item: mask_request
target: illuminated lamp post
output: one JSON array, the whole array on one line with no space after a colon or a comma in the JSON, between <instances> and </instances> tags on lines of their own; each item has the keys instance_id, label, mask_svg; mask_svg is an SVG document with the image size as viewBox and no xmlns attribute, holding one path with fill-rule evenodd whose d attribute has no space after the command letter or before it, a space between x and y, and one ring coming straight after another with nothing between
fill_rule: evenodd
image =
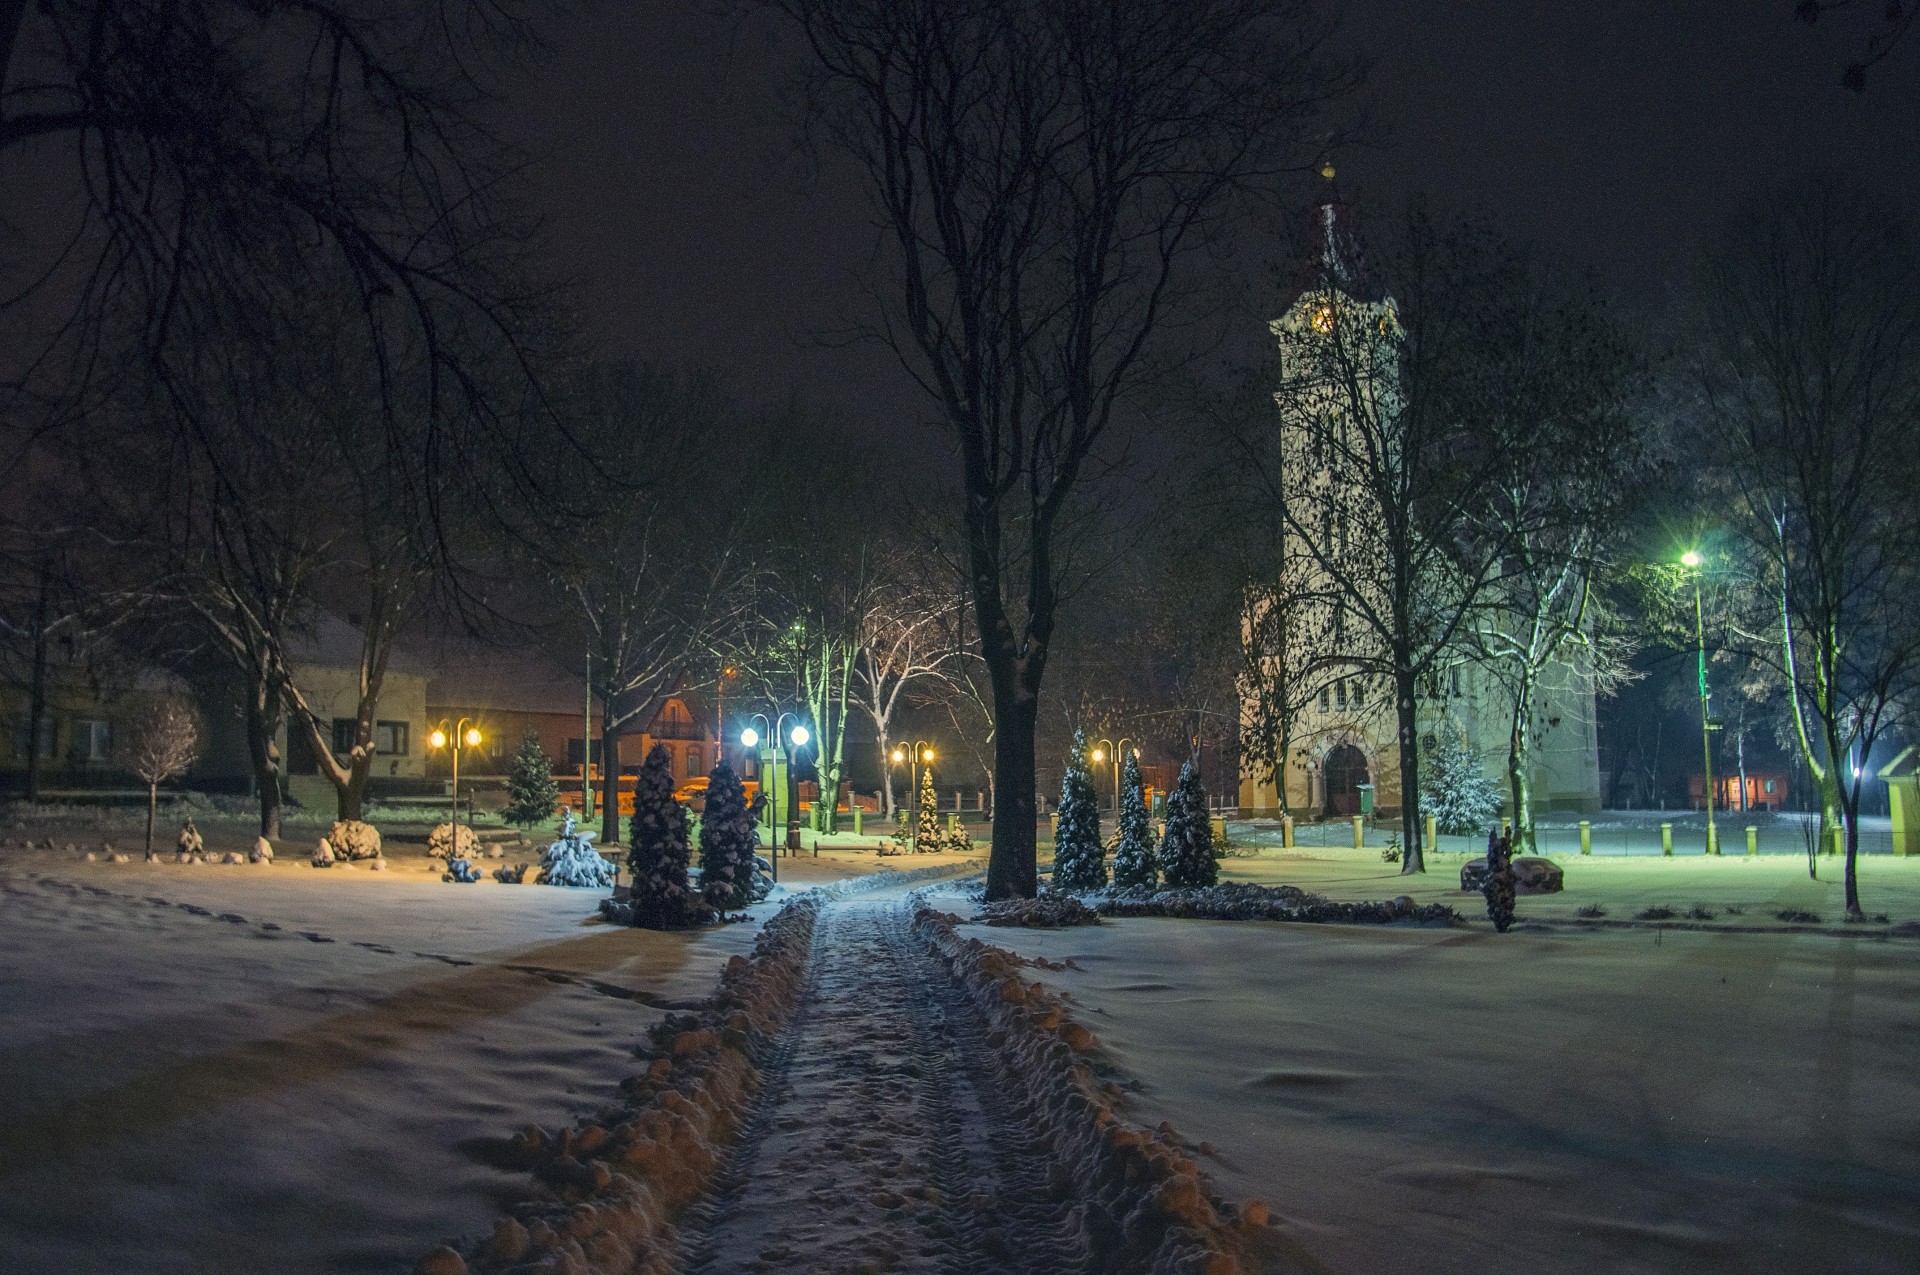
<instances>
[{"instance_id":1,"label":"illuminated lamp post","mask_svg":"<svg viewBox=\"0 0 1920 1275\"><path fill-rule=\"evenodd\" d=\"M458 857L459 799L459 761L462 745L471 748L480 746L483 741L482 732L465 717L461 717L450 729L446 718L429 735L429 744L432 749L449 748L451 760L451 789L452 803L449 845L449 858Z\"/></svg>"},{"instance_id":2,"label":"illuminated lamp post","mask_svg":"<svg viewBox=\"0 0 1920 1275\"><path fill-rule=\"evenodd\" d=\"M1704 789L1707 817L1706 848L1708 855L1717 855L1719 851L1715 818L1715 793L1711 760L1711 733L1714 728L1710 714L1710 697L1704 636L1704 618L1701 587L1703 557L1697 550L1687 550L1681 557L1681 563L1691 574L1696 612L1697 674L1702 726Z\"/></svg>"},{"instance_id":3,"label":"illuminated lamp post","mask_svg":"<svg viewBox=\"0 0 1920 1275\"><path fill-rule=\"evenodd\" d=\"M1114 817L1118 819L1121 795L1121 767L1131 745L1131 751L1137 756L1137 745L1128 737L1122 737L1117 743L1105 738L1096 741L1089 758L1096 766L1111 758L1114 799Z\"/></svg>"}]
</instances>

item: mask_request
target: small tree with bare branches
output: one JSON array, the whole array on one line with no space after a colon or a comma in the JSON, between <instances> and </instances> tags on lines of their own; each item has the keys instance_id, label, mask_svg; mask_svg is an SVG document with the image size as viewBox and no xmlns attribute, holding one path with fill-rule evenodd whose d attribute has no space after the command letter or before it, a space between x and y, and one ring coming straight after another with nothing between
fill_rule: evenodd
<instances>
[{"instance_id":1,"label":"small tree with bare branches","mask_svg":"<svg viewBox=\"0 0 1920 1275\"><path fill-rule=\"evenodd\" d=\"M149 785L149 802L145 838L145 851L152 853L158 785L182 775L199 758L201 733L197 718L189 707L178 699L167 698L157 702L141 714L133 724L130 760L133 772Z\"/></svg>"}]
</instances>

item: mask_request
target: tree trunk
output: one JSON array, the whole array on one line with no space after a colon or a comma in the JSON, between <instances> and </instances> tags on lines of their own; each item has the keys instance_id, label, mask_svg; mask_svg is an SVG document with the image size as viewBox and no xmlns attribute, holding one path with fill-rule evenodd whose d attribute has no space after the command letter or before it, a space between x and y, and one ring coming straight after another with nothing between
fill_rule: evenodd
<instances>
[{"instance_id":1,"label":"tree trunk","mask_svg":"<svg viewBox=\"0 0 1920 1275\"><path fill-rule=\"evenodd\" d=\"M615 722L608 711L603 710L602 720L601 757L602 772L601 791L602 807L600 845L607 846L621 843L620 830L619 789L621 769L620 758L620 741L624 736L623 723Z\"/></svg>"},{"instance_id":2,"label":"tree trunk","mask_svg":"<svg viewBox=\"0 0 1920 1275\"><path fill-rule=\"evenodd\" d=\"M1527 728L1531 715L1532 692L1530 685L1523 685L1515 696L1510 727L1509 753L1507 761L1510 813L1512 819L1515 853L1537 853L1531 796L1530 751Z\"/></svg>"},{"instance_id":3,"label":"tree trunk","mask_svg":"<svg viewBox=\"0 0 1920 1275\"><path fill-rule=\"evenodd\" d=\"M149 806L146 823L145 842L145 852L151 854L153 850L153 838L156 815L157 801L157 782L150 781L149 788Z\"/></svg>"},{"instance_id":4,"label":"tree trunk","mask_svg":"<svg viewBox=\"0 0 1920 1275\"><path fill-rule=\"evenodd\" d=\"M247 739L253 776L259 804L259 835L272 839L280 838L282 821L281 770L276 737L285 715L278 690L264 678L256 675L250 688L246 714Z\"/></svg>"},{"instance_id":5,"label":"tree trunk","mask_svg":"<svg viewBox=\"0 0 1920 1275\"><path fill-rule=\"evenodd\" d=\"M1036 782L1035 778L1037 698L1010 687L1004 694L999 688L1003 678L995 677L995 773L993 787L994 810L985 899L1031 898L1037 893ZM1013 683L1012 675L1003 680Z\"/></svg>"},{"instance_id":6,"label":"tree trunk","mask_svg":"<svg viewBox=\"0 0 1920 1275\"><path fill-rule=\"evenodd\" d=\"M894 778L891 757L891 739L885 726L876 720L875 736L883 779L883 815L891 822L895 813Z\"/></svg>"},{"instance_id":7,"label":"tree trunk","mask_svg":"<svg viewBox=\"0 0 1920 1275\"><path fill-rule=\"evenodd\" d=\"M26 795L28 801L37 802L41 796L43 750L41 742L47 709L48 609L51 584L49 567L43 562L39 570L33 626L33 645L28 724Z\"/></svg>"},{"instance_id":8,"label":"tree trunk","mask_svg":"<svg viewBox=\"0 0 1920 1275\"><path fill-rule=\"evenodd\" d=\"M1401 799L1403 834L1402 875L1424 873L1424 830L1421 818L1416 697L1416 680L1412 669L1399 660L1394 675L1401 784Z\"/></svg>"}]
</instances>

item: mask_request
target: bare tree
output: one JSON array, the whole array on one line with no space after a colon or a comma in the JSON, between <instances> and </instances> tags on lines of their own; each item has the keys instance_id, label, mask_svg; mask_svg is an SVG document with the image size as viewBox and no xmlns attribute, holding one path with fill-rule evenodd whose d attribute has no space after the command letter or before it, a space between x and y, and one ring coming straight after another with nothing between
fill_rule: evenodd
<instances>
[{"instance_id":1,"label":"bare tree","mask_svg":"<svg viewBox=\"0 0 1920 1275\"><path fill-rule=\"evenodd\" d=\"M1742 214L1704 263L1700 296L1704 341L1699 371L1703 405L1717 446L1716 473L1730 489L1756 606L1745 627L1754 635L1771 631L1771 661L1788 691L1795 736L1821 794L1823 837L1838 822L1846 826L1846 911L1861 916L1856 866L1861 785L1873 747L1920 690L1920 579L1912 546L1920 542L1920 514L1899 457L1920 414L1920 263L1906 218L1857 187L1824 176L1767 196Z\"/></svg>"},{"instance_id":2,"label":"bare tree","mask_svg":"<svg viewBox=\"0 0 1920 1275\"><path fill-rule=\"evenodd\" d=\"M765 0L796 25L814 56L811 118L817 134L862 168L893 255L894 279L879 331L935 403L959 451L967 577L992 695L996 750L995 813L987 897L1031 896L1036 889L1035 740L1039 695L1054 641L1061 584L1058 538L1124 398L1154 371L1155 339L1211 240L1249 183L1313 161L1306 137L1320 110L1355 78L1323 54L1324 30L1296 0L1080 0L1057 5L1008 0Z\"/></svg>"},{"instance_id":3,"label":"bare tree","mask_svg":"<svg viewBox=\"0 0 1920 1275\"><path fill-rule=\"evenodd\" d=\"M938 588L910 567L891 571L861 618L859 644L854 670L858 706L872 723L883 776L883 814L890 820L897 810L890 756L893 744L892 726L903 703L937 697L939 687L951 687L960 655L948 639L964 601L952 590Z\"/></svg>"},{"instance_id":4,"label":"bare tree","mask_svg":"<svg viewBox=\"0 0 1920 1275\"><path fill-rule=\"evenodd\" d=\"M141 713L133 725L129 762L134 773L149 785L149 803L146 826L145 850L152 853L158 786L185 773L199 757L201 733L196 715L184 702L172 697L159 699Z\"/></svg>"}]
</instances>

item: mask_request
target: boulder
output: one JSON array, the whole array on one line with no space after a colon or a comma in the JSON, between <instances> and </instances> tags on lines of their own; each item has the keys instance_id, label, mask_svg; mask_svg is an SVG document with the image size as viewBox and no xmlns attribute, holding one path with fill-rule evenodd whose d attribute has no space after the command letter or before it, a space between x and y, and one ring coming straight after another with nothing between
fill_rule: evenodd
<instances>
[{"instance_id":1,"label":"boulder","mask_svg":"<svg viewBox=\"0 0 1920 1275\"><path fill-rule=\"evenodd\" d=\"M1512 863L1515 880L1515 893L1519 895L1533 895L1560 892L1564 887L1564 871L1550 859L1537 856L1519 856ZM1468 861L1461 867L1460 880L1462 890L1475 893L1483 892L1487 873L1486 859L1482 856Z\"/></svg>"}]
</instances>

